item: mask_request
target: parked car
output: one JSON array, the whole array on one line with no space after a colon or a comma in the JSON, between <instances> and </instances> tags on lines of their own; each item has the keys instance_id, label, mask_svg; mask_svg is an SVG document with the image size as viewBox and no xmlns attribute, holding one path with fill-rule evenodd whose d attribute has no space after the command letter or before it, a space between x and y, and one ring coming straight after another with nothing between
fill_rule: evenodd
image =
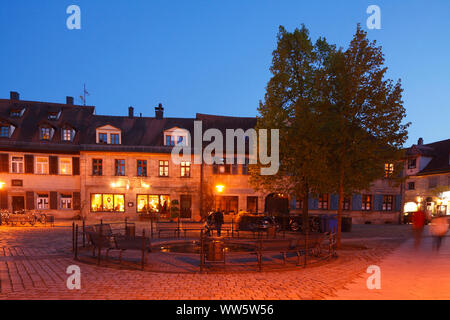
<instances>
[{"instance_id":1,"label":"parked car","mask_svg":"<svg viewBox=\"0 0 450 320\"><path fill-rule=\"evenodd\" d=\"M290 230L295 232L299 232L303 231L303 218L300 214L299 216L290 216L289 224ZM312 232L321 232L321 220L320 216L309 216L309 230Z\"/></svg>"}]
</instances>

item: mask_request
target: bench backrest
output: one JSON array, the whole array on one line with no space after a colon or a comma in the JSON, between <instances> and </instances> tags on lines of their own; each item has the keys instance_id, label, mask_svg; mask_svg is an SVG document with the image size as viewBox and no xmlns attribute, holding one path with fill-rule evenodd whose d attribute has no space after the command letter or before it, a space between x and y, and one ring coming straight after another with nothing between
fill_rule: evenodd
<instances>
[{"instance_id":1,"label":"bench backrest","mask_svg":"<svg viewBox=\"0 0 450 320\"><path fill-rule=\"evenodd\" d=\"M260 240L262 241L257 241L257 248L262 251L280 251L289 249L291 246L291 240Z\"/></svg>"},{"instance_id":2,"label":"bench backrest","mask_svg":"<svg viewBox=\"0 0 450 320\"><path fill-rule=\"evenodd\" d=\"M115 247L115 244L114 244L109 236L104 236L103 234L100 238L100 234L96 232L92 232L88 231L86 233L89 241L96 247L109 248Z\"/></svg>"},{"instance_id":3,"label":"bench backrest","mask_svg":"<svg viewBox=\"0 0 450 320\"><path fill-rule=\"evenodd\" d=\"M145 236L145 240L140 236L133 237L135 238L117 237L115 238L115 242L118 249L140 250L143 248L143 244L144 240L145 242L144 248L150 248L151 246L151 242L150 238L146 237Z\"/></svg>"},{"instance_id":4,"label":"bench backrest","mask_svg":"<svg viewBox=\"0 0 450 320\"><path fill-rule=\"evenodd\" d=\"M100 229L101 230L102 235L109 236L113 235L111 227L109 224L98 224L94 226L97 233L100 233Z\"/></svg>"}]
</instances>

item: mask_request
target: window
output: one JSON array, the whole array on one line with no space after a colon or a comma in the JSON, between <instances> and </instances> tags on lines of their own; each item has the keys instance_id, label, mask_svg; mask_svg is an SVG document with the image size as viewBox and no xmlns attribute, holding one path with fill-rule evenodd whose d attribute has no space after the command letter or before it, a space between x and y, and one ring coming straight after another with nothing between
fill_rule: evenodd
<instances>
[{"instance_id":1,"label":"window","mask_svg":"<svg viewBox=\"0 0 450 320\"><path fill-rule=\"evenodd\" d=\"M11 172L14 173L24 173L24 157L22 156L13 156L11 162Z\"/></svg>"},{"instance_id":2,"label":"window","mask_svg":"<svg viewBox=\"0 0 450 320\"><path fill-rule=\"evenodd\" d=\"M408 169L412 169L416 168L416 159L409 159L408 162Z\"/></svg>"},{"instance_id":3,"label":"window","mask_svg":"<svg viewBox=\"0 0 450 320\"><path fill-rule=\"evenodd\" d=\"M23 109L12 109L10 113L10 116L13 117L20 117L24 114L25 110L25 108L21 108Z\"/></svg>"},{"instance_id":4,"label":"window","mask_svg":"<svg viewBox=\"0 0 450 320\"><path fill-rule=\"evenodd\" d=\"M167 214L170 209L170 200L169 196L165 195L144 195L140 194L142 195L137 195L137 213L147 213L147 211L153 213Z\"/></svg>"},{"instance_id":5,"label":"window","mask_svg":"<svg viewBox=\"0 0 450 320\"><path fill-rule=\"evenodd\" d=\"M68 128L62 130L62 140L65 141L70 141L68 142L72 141L73 137L73 130Z\"/></svg>"},{"instance_id":6,"label":"window","mask_svg":"<svg viewBox=\"0 0 450 320\"><path fill-rule=\"evenodd\" d=\"M386 163L385 166L385 177L387 178L391 177L394 171L394 164L392 163Z\"/></svg>"},{"instance_id":7,"label":"window","mask_svg":"<svg viewBox=\"0 0 450 320\"><path fill-rule=\"evenodd\" d=\"M60 199L60 208L63 209L72 209L72 195L67 195L61 194Z\"/></svg>"},{"instance_id":8,"label":"window","mask_svg":"<svg viewBox=\"0 0 450 320\"><path fill-rule=\"evenodd\" d=\"M362 198L362 209L363 211L367 211L372 210L372 196L370 195L363 195Z\"/></svg>"},{"instance_id":9,"label":"window","mask_svg":"<svg viewBox=\"0 0 450 320\"><path fill-rule=\"evenodd\" d=\"M49 209L49 198L48 194L38 194L37 199L37 209Z\"/></svg>"},{"instance_id":10,"label":"window","mask_svg":"<svg viewBox=\"0 0 450 320\"><path fill-rule=\"evenodd\" d=\"M343 202L342 207L343 205L343 210L348 210L346 211L350 210L351 202L351 198L347 196L347 197L344 196Z\"/></svg>"},{"instance_id":11,"label":"window","mask_svg":"<svg viewBox=\"0 0 450 320\"><path fill-rule=\"evenodd\" d=\"M48 116L48 120L58 120L60 113L58 112L49 112Z\"/></svg>"},{"instance_id":12,"label":"window","mask_svg":"<svg viewBox=\"0 0 450 320\"><path fill-rule=\"evenodd\" d=\"M185 144L185 137L183 136L178 136L177 142L177 146L178 145L184 146Z\"/></svg>"},{"instance_id":13,"label":"window","mask_svg":"<svg viewBox=\"0 0 450 320\"><path fill-rule=\"evenodd\" d=\"M91 194L91 212L125 212L125 203L123 194Z\"/></svg>"},{"instance_id":14,"label":"window","mask_svg":"<svg viewBox=\"0 0 450 320\"><path fill-rule=\"evenodd\" d=\"M256 196L247 196L247 212L254 213L258 213L258 197Z\"/></svg>"},{"instance_id":15,"label":"window","mask_svg":"<svg viewBox=\"0 0 450 320\"><path fill-rule=\"evenodd\" d=\"M51 137L52 129L48 127L41 127L40 130L40 139L43 140L47 140L47 141L51 139Z\"/></svg>"},{"instance_id":16,"label":"window","mask_svg":"<svg viewBox=\"0 0 450 320\"><path fill-rule=\"evenodd\" d=\"M303 200L299 199L301 200L296 199L295 202L295 209L302 209L303 207Z\"/></svg>"},{"instance_id":17,"label":"window","mask_svg":"<svg viewBox=\"0 0 450 320\"><path fill-rule=\"evenodd\" d=\"M92 162L92 175L95 176L102 176L102 172L103 164L102 159L93 159Z\"/></svg>"},{"instance_id":18,"label":"window","mask_svg":"<svg viewBox=\"0 0 450 320\"><path fill-rule=\"evenodd\" d=\"M0 129L0 137L5 137L9 138L10 127L8 126L1 126Z\"/></svg>"},{"instance_id":19,"label":"window","mask_svg":"<svg viewBox=\"0 0 450 320\"><path fill-rule=\"evenodd\" d=\"M160 160L159 163L159 176L162 177L168 177L169 175L169 161L165 160Z\"/></svg>"},{"instance_id":20,"label":"window","mask_svg":"<svg viewBox=\"0 0 450 320\"><path fill-rule=\"evenodd\" d=\"M415 182L408 182L408 190L415 190Z\"/></svg>"},{"instance_id":21,"label":"window","mask_svg":"<svg viewBox=\"0 0 450 320\"><path fill-rule=\"evenodd\" d=\"M36 157L36 174L48 174L49 172L49 161L48 157Z\"/></svg>"},{"instance_id":22,"label":"window","mask_svg":"<svg viewBox=\"0 0 450 320\"><path fill-rule=\"evenodd\" d=\"M328 210L328 194L320 194L319 196L318 205L318 209Z\"/></svg>"},{"instance_id":23,"label":"window","mask_svg":"<svg viewBox=\"0 0 450 320\"><path fill-rule=\"evenodd\" d=\"M392 211L393 209L393 198L395 198L391 195L384 195L383 198L382 211Z\"/></svg>"},{"instance_id":24,"label":"window","mask_svg":"<svg viewBox=\"0 0 450 320\"><path fill-rule=\"evenodd\" d=\"M226 164L224 160L225 159L221 159L220 158L219 163L215 162L213 164L213 174L231 174L232 170L232 165L230 164Z\"/></svg>"},{"instance_id":25,"label":"window","mask_svg":"<svg viewBox=\"0 0 450 320\"><path fill-rule=\"evenodd\" d=\"M184 161L182 161L181 164L181 177L190 177L190 162Z\"/></svg>"},{"instance_id":26,"label":"window","mask_svg":"<svg viewBox=\"0 0 450 320\"><path fill-rule=\"evenodd\" d=\"M108 142L107 137L107 133L99 133L98 136L98 140L99 142L97 143L102 144L107 144Z\"/></svg>"},{"instance_id":27,"label":"window","mask_svg":"<svg viewBox=\"0 0 450 320\"><path fill-rule=\"evenodd\" d=\"M147 177L147 160L137 160L137 176L146 177Z\"/></svg>"},{"instance_id":28,"label":"window","mask_svg":"<svg viewBox=\"0 0 450 320\"><path fill-rule=\"evenodd\" d=\"M166 138L166 146L174 146L175 144L175 137L170 135L167 135Z\"/></svg>"},{"instance_id":29,"label":"window","mask_svg":"<svg viewBox=\"0 0 450 320\"><path fill-rule=\"evenodd\" d=\"M110 139L111 137L111 144L120 144L119 138L119 134L111 134Z\"/></svg>"},{"instance_id":30,"label":"window","mask_svg":"<svg viewBox=\"0 0 450 320\"><path fill-rule=\"evenodd\" d=\"M118 176L125 176L125 160L121 159L116 159L115 162L115 175Z\"/></svg>"},{"instance_id":31,"label":"window","mask_svg":"<svg viewBox=\"0 0 450 320\"><path fill-rule=\"evenodd\" d=\"M71 175L72 173L72 159L70 158L60 158L59 168L60 170L60 174L63 175Z\"/></svg>"}]
</instances>

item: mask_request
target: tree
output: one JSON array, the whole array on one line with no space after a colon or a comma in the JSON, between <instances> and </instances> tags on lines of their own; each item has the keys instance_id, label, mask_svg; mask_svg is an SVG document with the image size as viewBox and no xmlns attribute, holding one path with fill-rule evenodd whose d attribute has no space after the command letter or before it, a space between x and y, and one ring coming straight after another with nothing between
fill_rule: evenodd
<instances>
[{"instance_id":1,"label":"tree","mask_svg":"<svg viewBox=\"0 0 450 320\"><path fill-rule=\"evenodd\" d=\"M308 204L309 194L319 192L326 188L327 160L323 155L325 150L322 127L316 124L321 121L320 115L316 109L319 95L316 91L318 76L322 74L330 55L335 51L335 47L327 43L325 39L319 38L314 45L309 36L309 32L303 24L302 29L296 29L292 32L288 32L281 25L277 38L277 47L273 54L272 65L270 69L272 76L267 85L264 101L260 102L257 129L269 129L276 128L280 130L279 150L280 154L280 166L277 175L265 176L259 174L260 164L250 166L250 181L256 190L265 190L278 193L292 194L302 200L303 230L307 231L309 226L308 217Z\"/></svg>"},{"instance_id":2,"label":"tree","mask_svg":"<svg viewBox=\"0 0 450 320\"><path fill-rule=\"evenodd\" d=\"M339 249L340 243L341 225L344 195L368 189L375 180L385 177L385 163L396 163L401 157L401 148L407 137L407 129L409 123L403 124L405 110L403 106L401 80L395 83L390 79L385 79L387 69L384 65L384 57L381 47L376 45L376 41L371 42L367 39L367 35L358 24L356 32L347 50L340 49L333 53L327 61L326 67L322 71L316 92L320 94L317 104L324 121L320 123L325 126L330 137L327 150L328 165L331 173L329 178L330 186L339 195L337 243Z\"/></svg>"}]
</instances>

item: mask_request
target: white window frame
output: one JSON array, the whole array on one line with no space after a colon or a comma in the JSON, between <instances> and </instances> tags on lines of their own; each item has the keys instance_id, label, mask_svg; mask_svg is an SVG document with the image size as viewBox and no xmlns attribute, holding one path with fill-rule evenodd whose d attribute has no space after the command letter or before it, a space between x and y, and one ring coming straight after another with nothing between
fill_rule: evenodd
<instances>
[{"instance_id":1,"label":"white window frame","mask_svg":"<svg viewBox=\"0 0 450 320\"><path fill-rule=\"evenodd\" d=\"M49 174L49 158L47 157L36 157L35 166L35 172L36 174L47 175ZM44 159L47 161L38 161L41 160ZM43 170L44 169L46 170Z\"/></svg>"},{"instance_id":2,"label":"white window frame","mask_svg":"<svg viewBox=\"0 0 450 320\"><path fill-rule=\"evenodd\" d=\"M73 141L74 135L74 130L69 128L63 128L62 131L62 141L66 141L69 142ZM66 133L70 134L68 135L70 136L66 136ZM68 137L70 139L65 139Z\"/></svg>"},{"instance_id":3,"label":"white window frame","mask_svg":"<svg viewBox=\"0 0 450 320\"><path fill-rule=\"evenodd\" d=\"M178 145L187 146L189 145L189 141L188 136L189 138L189 133L186 129L182 129L177 127L175 127L164 131L164 145L167 146L176 146ZM167 144L167 137L170 136L171 138L171 142L173 142L173 144ZM182 138L182 140L180 143L180 138Z\"/></svg>"},{"instance_id":4,"label":"white window frame","mask_svg":"<svg viewBox=\"0 0 450 320\"><path fill-rule=\"evenodd\" d=\"M65 210L69 210L73 209L73 196L71 195L66 195L62 194L61 196L60 194L60 209ZM69 203L69 207L68 205Z\"/></svg>"},{"instance_id":5,"label":"white window frame","mask_svg":"<svg viewBox=\"0 0 450 320\"><path fill-rule=\"evenodd\" d=\"M39 194L38 193L36 202L37 206L36 206L38 210L47 210L50 208L49 205L49 195L47 194Z\"/></svg>"},{"instance_id":6,"label":"white window frame","mask_svg":"<svg viewBox=\"0 0 450 320\"><path fill-rule=\"evenodd\" d=\"M59 160L59 174L62 175L72 175L72 166L73 166L72 162L72 158L64 158L60 157ZM65 173L63 169L67 169ZM68 162L65 161L68 160ZM70 163L69 165L67 164Z\"/></svg>"},{"instance_id":7,"label":"white window frame","mask_svg":"<svg viewBox=\"0 0 450 320\"><path fill-rule=\"evenodd\" d=\"M24 166L25 164L23 155L12 155L11 158L11 173L22 174L24 173ZM13 159L15 158L19 158L23 159L21 161L15 160ZM21 170L14 170L15 166L16 168ZM17 166L18 164L19 166L18 168ZM16 164L16 167L15 165Z\"/></svg>"}]
</instances>

